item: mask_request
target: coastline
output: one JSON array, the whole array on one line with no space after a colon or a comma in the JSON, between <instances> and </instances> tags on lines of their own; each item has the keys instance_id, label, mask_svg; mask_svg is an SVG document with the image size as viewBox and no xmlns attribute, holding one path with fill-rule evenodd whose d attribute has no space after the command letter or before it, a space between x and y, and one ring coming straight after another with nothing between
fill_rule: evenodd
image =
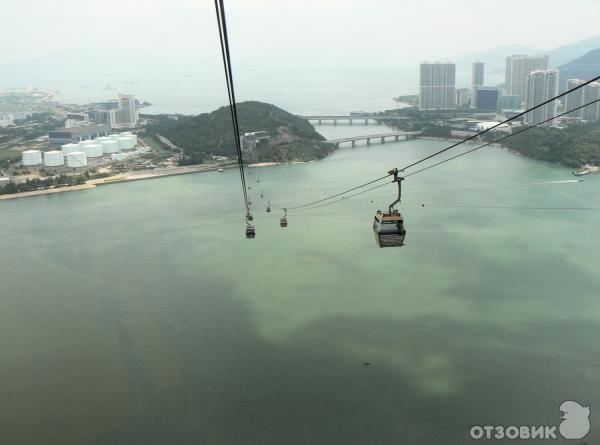
<instances>
[{"instance_id":1,"label":"coastline","mask_svg":"<svg viewBox=\"0 0 600 445\"><path fill-rule=\"evenodd\" d=\"M139 181L174 176L215 171L222 169L229 169L237 167L237 163L207 164L172 167L123 173L103 178L89 180L84 184L23 192L11 194L0 195L0 201L13 199L24 198L43 195L92 189L98 186L102 186L127 182ZM288 163L276 162L264 162L247 165L253 168L265 167L288 164L303 164L307 161L293 161Z\"/></svg>"},{"instance_id":2,"label":"coastline","mask_svg":"<svg viewBox=\"0 0 600 445\"><path fill-rule=\"evenodd\" d=\"M237 167L237 163L226 163L218 164L169 167L150 170L143 170L136 172L128 172L102 178L89 180L84 184L23 192L11 194L0 195L0 201L51 194L92 189L98 186L137 181L174 176L215 171L222 169L229 169ZM263 162L248 164L247 167L255 168L276 166L280 165L303 164L313 161L293 161L291 162ZM447 138L428 136L419 136L419 139L439 141L458 142L463 138ZM517 151L506 147L498 143L493 143L488 146L493 146L501 149L518 156L524 157L525 155ZM598 172L597 167L586 166L590 173L594 173ZM470 141L465 144L473 145L477 145L478 142ZM330 153L331 155L342 148L339 148ZM566 167L560 164L556 164Z\"/></svg>"},{"instance_id":3,"label":"coastline","mask_svg":"<svg viewBox=\"0 0 600 445\"><path fill-rule=\"evenodd\" d=\"M233 168L238 164L225 163L220 164L184 166L158 169L124 173L103 178L89 180L84 184L46 189L10 194L0 195L0 200L6 200L66 192L91 189L99 186L158 178L213 171L220 169Z\"/></svg>"}]
</instances>

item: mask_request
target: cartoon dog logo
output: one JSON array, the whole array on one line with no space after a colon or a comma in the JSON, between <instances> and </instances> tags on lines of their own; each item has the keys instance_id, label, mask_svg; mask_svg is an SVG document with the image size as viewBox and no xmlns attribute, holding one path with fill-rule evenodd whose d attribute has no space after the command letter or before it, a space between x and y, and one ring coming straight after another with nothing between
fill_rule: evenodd
<instances>
[{"instance_id":1,"label":"cartoon dog logo","mask_svg":"<svg viewBox=\"0 0 600 445\"><path fill-rule=\"evenodd\" d=\"M560 410L563 414L561 417L562 421L559 427L560 434L566 439L582 439L589 433L590 427L589 414L590 416L590 410L589 406L583 406L575 401L565 401L560 406Z\"/></svg>"}]
</instances>

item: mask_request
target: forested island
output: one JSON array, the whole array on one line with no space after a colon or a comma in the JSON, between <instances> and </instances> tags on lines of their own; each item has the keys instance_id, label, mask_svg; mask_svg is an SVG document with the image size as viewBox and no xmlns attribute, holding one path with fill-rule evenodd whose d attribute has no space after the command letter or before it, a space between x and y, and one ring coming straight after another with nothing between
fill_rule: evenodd
<instances>
[{"instance_id":1,"label":"forested island","mask_svg":"<svg viewBox=\"0 0 600 445\"><path fill-rule=\"evenodd\" d=\"M253 151L244 153L245 160L249 162L288 162L321 159L334 150L333 146L324 142L323 136L316 132L310 123L273 105L254 101L237 103L240 133L263 131L268 131L271 137L269 142L259 143ZM179 161L180 165L200 164L209 156L220 156L235 157L236 151L229 107L225 106L215 111L196 116L170 115L149 116L149 122L146 128L147 133L165 137L182 150Z\"/></svg>"},{"instance_id":2,"label":"forested island","mask_svg":"<svg viewBox=\"0 0 600 445\"><path fill-rule=\"evenodd\" d=\"M501 141L502 146L536 160L558 163L566 166L578 168L587 165L600 165L600 124L594 123L568 123L564 128L536 127ZM462 118L472 116L481 120L486 113L476 116L473 110L467 111L429 112L421 111L415 108L405 108L387 111L382 115L399 116L405 116L406 120L381 120L387 125L403 131L420 131L422 136L449 139L462 137L452 136L452 131L458 129L450 124L452 118ZM493 141L505 135L491 132L481 137L486 141ZM522 127L515 127L514 131L519 131Z\"/></svg>"},{"instance_id":3,"label":"forested island","mask_svg":"<svg viewBox=\"0 0 600 445\"><path fill-rule=\"evenodd\" d=\"M600 124L581 124L571 125L562 129L537 127L502 141L502 145L533 159L559 163L571 167L581 167L587 164L600 166Z\"/></svg>"}]
</instances>

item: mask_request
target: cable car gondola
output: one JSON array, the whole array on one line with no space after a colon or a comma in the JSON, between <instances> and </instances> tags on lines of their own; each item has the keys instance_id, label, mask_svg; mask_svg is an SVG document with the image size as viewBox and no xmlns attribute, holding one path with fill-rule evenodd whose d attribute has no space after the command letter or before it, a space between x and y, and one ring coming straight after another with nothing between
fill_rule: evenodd
<instances>
[{"instance_id":1,"label":"cable car gondola","mask_svg":"<svg viewBox=\"0 0 600 445\"><path fill-rule=\"evenodd\" d=\"M247 239L254 239L256 234L255 229L255 228L253 225L247 224L246 230L245 234Z\"/></svg>"},{"instance_id":2,"label":"cable car gondola","mask_svg":"<svg viewBox=\"0 0 600 445\"><path fill-rule=\"evenodd\" d=\"M247 221L253 221L253 216L252 214L248 212L246 216Z\"/></svg>"},{"instance_id":3,"label":"cable car gondola","mask_svg":"<svg viewBox=\"0 0 600 445\"><path fill-rule=\"evenodd\" d=\"M280 227L284 228L288 226L287 215L287 209L284 208L284 215L280 220Z\"/></svg>"},{"instance_id":4,"label":"cable car gondola","mask_svg":"<svg viewBox=\"0 0 600 445\"><path fill-rule=\"evenodd\" d=\"M398 197L389 207L389 212L385 212L378 210L374 218L373 229L376 241L379 247L399 247L404 245L404 240L406 235L406 231L404 227L404 221L401 213L393 207L401 201L401 182L405 179L398 176L398 169L389 170L389 175L394 175L394 180L398 185Z\"/></svg>"},{"instance_id":5,"label":"cable car gondola","mask_svg":"<svg viewBox=\"0 0 600 445\"><path fill-rule=\"evenodd\" d=\"M271 212L270 201L268 203L267 209L266 207L266 212L269 213Z\"/></svg>"}]
</instances>

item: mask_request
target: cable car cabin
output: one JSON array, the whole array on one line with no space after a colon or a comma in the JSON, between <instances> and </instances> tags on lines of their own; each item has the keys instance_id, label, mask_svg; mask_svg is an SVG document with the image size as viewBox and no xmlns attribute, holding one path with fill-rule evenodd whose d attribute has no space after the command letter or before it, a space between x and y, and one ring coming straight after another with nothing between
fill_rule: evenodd
<instances>
[{"instance_id":1,"label":"cable car cabin","mask_svg":"<svg viewBox=\"0 0 600 445\"><path fill-rule=\"evenodd\" d=\"M375 215L373 227L374 235L379 247L396 247L403 246L406 233L404 226L402 215L396 211L389 213L378 211Z\"/></svg>"},{"instance_id":2,"label":"cable car cabin","mask_svg":"<svg viewBox=\"0 0 600 445\"><path fill-rule=\"evenodd\" d=\"M255 238L256 233L255 232L255 227L251 225L248 225L246 229L246 237L247 239L251 239Z\"/></svg>"},{"instance_id":3,"label":"cable car cabin","mask_svg":"<svg viewBox=\"0 0 600 445\"><path fill-rule=\"evenodd\" d=\"M284 217L280 219L280 227L287 227L288 225L287 219L288 218Z\"/></svg>"}]
</instances>

